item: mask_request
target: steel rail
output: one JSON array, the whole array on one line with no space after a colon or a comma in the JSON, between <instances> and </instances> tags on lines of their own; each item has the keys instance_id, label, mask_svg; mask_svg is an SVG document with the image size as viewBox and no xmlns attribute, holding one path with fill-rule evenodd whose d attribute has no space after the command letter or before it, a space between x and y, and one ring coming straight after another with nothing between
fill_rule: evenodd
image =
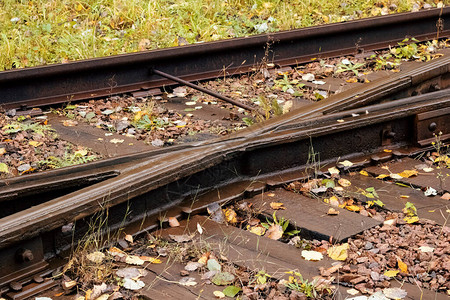
<instances>
[{"instance_id":1,"label":"steel rail","mask_svg":"<svg viewBox=\"0 0 450 300\"><path fill-rule=\"evenodd\" d=\"M217 166L235 160L234 168L206 180L200 185L217 184L240 176L251 178L272 172L279 172L283 170L305 164L307 152L302 153L301 149L307 149L311 137L322 146L324 159L348 155L352 153L369 152L379 148L384 137L380 135L380 131L386 124L393 123L398 133L398 139L393 143L406 144L411 143L413 138L411 129L416 114L426 111L450 107L449 97L444 97L425 102L421 99L393 110L388 107L387 109L367 108L375 113L357 117L339 124L333 115L322 116L323 122L311 124L302 128L287 129L241 140L226 140L212 144L165 154L148 160L137 167L104 182L100 185L91 186L6 217L0 220L0 250L22 240L27 239L88 216L101 209L118 205L137 199L145 205L151 205L144 212L154 213L161 210L161 199L153 199L143 195L167 184L181 180L178 184L185 184L190 179L182 179ZM335 148L330 150L325 144L334 142ZM193 187L192 181L185 192ZM353 141L356 135L358 142Z\"/></svg>"},{"instance_id":2,"label":"steel rail","mask_svg":"<svg viewBox=\"0 0 450 300\"><path fill-rule=\"evenodd\" d=\"M264 60L281 65L293 65L309 61L314 57L327 57L350 54L386 47L402 40L406 37L414 37L420 39L430 39L450 36L450 30L446 28L438 32L436 25L439 20L446 24L450 24L450 7L442 9L433 9L410 13L403 13L295 30L193 45L79 61L61 64L0 72L0 105L5 109L25 107L34 107L85 99L89 99L114 94L153 88L172 84L168 80L154 74L149 70L156 69L188 81L194 81L213 78L218 76L231 75L249 71L257 64Z\"/></svg>"}]
</instances>

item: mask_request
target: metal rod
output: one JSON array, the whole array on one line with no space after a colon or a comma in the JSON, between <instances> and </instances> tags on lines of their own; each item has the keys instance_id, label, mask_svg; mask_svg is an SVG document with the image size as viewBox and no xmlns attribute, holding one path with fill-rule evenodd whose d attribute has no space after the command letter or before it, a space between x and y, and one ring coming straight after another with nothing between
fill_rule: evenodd
<instances>
[{"instance_id":1,"label":"metal rod","mask_svg":"<svg viewBox=\"0 0 450 300\"><path fill-rule=\"evenodd\" d=\"M164 72L154 69L152 69L151 72L160 76L174 81L205 93L217 98L225 101L230 103L247 110L251 111L255 110L251 107L246 105L232 99L223 95L217 93L208 89L201 87L190 82L184 80L178 77L173 76Z\"/></svg>"}]
</instances>

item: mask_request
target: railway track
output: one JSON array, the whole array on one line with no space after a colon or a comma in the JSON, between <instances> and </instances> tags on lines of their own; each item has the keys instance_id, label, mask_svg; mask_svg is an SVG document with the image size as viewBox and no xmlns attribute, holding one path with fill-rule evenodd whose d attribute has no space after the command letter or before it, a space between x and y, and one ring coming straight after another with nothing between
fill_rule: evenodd
<instances>
[{"instance_id":1,"label":"railway track","mask_svg":"<svg viewBox=\"0 0 450 300\"><path fill-rule=\"evenodd\" d=\"M197 216L180 227L161 230L161 237L195 230L198 222L217 241L230 236L249 238L249 243L231 242L233 250L228 253L237 266L248 269L262 268L278 279L283 279L283 271L294 268L309 278L319 274L318 267L331 267L331 260L314 263L301 260L293 264L291 258L300 253L277 241L259 237L242 229L215 224L203 217L213 204L224 205L244 200L258 208L257 213L270 218L271 211L264 199L277 196L287 209L277 214L290 220L290 226L300 228L302 236L334 242L343 242L374 227L383 225L383 221L343 209L338 216L327 216L328 205L280 188L315 175L334 178L327 168L337 165L342 177L364 188L376 186L376 190L383 190L388 183L374 179L360 178L353 173L364 169L375 177L381 175L385 169L376 169L378 164L392 161L391 172L398 173L416 165L410 158L434 149L431 143L436 141L435 133L442 132L441 141L448 139L450 133L448 81L449 60L444 49L442 57L406 68L397 73L359 85L315 103L305 104L283 115L220 138L178 144L167 148L147 147L137 143L131 147L113 147L97 140L105 134L88 126L61 126L61 119L48 119L61 136L78 144L88 143L89 148L104 149L106 159L77 166L0 180L0 199L7 207L0 221L0 289L6 298L24 299L57 284L49 275L60 263L59 258L68 255L74 241L79 240L90 230L91 216L107 209L109 228L136 234L155 229L169 217ZM436 37L436 22L440 17L446 22L450 9L404 14L263 36L67 64L0 73L2 107L24 114L32 113L31 107L43 107L61 102L96 98L116 93L133 92L143 95L159 95L161 86L172 82L161 78L167 74L190 81L208 79L223 73L224 65L228 76L247 72L268 55L268 46L274 63L279 69L308 61L319 53L321 57L351 54L382 48L411 36L419 38ZM177 281L180 265L176 264L173 273L164 280L141 293L148 298L172 297L211 298L211 286L202 286L209 294L196 287L181 286L167 281ZM430 201L415 190L390 184L389 195L396 199L405 193L424 216L442 226L447 224L446 218L428 211L447 211L447 202L436 197ZM425 179L391 179L400 183L424 189L432 186L440 196L448 191L448 182L439 179L443 173L434 169ZM384 213L401 212L404 202L385 201ZM418 299L417 288L409 280L403 286L411 299ZM445 297L445 288L436 293L429 290L423 287L426 299ZM147 280L152 280L164 270L152 265ZM320 153L320 166L311 164L311 151ZM345 291L338 284L336 298L345 298ZM365 282L369 291L374 292L378 282ZM340 165L343 160L354 161L351 167ZM250 111L254 108L243 103L240 107ZM269 259L258 262L257 257L264 255ZM449 33L443 29L438 35L445 37ZM360 203L367 203L368 199L359 197ZM338 44L330 35L343 41ZM448 279L448 272L440 275ZM256 249L260 242L265 247Z\"/></svg>"}]
</instances>

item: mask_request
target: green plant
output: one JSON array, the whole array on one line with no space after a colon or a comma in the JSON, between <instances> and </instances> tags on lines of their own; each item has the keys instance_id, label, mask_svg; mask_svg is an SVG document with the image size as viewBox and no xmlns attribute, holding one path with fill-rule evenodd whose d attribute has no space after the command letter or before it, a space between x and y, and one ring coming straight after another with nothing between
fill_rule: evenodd
<instances>
[{"instance_id":1,"label":"green plant","mask_svg":"<svg viewBox=\"0 0 450 300\"><path fill-rule=\"evenodd\" d=\"M290 80L287 74L283 74L283 78L282 79L274 80L275 84L273 88L278 89L280 89L285 92L289 90L290 89L294 91L292 96L302 96L303 94L302 92L297 90L298 89L302 88L306 85L302 83L299 83L299 81L295 79Z\"/></svg>"},{"instance_id":2,"label":"green plant","mask_svg":"<svg viewBox=\"0 0 450 300\"><path fill-rule=\"evenodd\" d=\"M276 98L271 101L263 95L259 95L258 100L260 106L263 110L265 119L268 119L273 115L277 116L282 114L283 110L280 106ZM260 119L263 118L259 115L257 115L256 118Z\"/></svg>"},{"instance_id":3,"label":"green plant","mask_svg":"<svg viewBox=\"0 0 450 300\"><path fill-rule=\"evenodd\" d=\"M241 119L243 120L241 121L243 121L245 125L250 126L254 124L254 120L251 118L245 117Z\"/></svg>"},{"instance_id":4,"label":"green plant","mask_svg":"<svg viewBox=\"0 0 450 300\"><path fill-rule=\"evenodd\" d=\"M93 161L99 158L95 155L84 156L78 152L72 153L68 153L70 152L66 151L63 157L50 156L45 160L38 161L38 164L43 167L48 167L46 168L54 169L66 167L74 165L81 164Z\"/></svg>"},{"instance_id":5,"label":"green plant","mask_svg":"<svg viewBox=\"0 0 450 300\"><path fill-rule=\"evenodd\" d=\"M316 278L310 282L306 279L304 279L301 273L294 271L290 271L286 274L290 274L289 279L285 284L287 288L297 291L302 292L306 297L318 299L321 295L326 294L331 294L331 287L327 284L320 283Z\"/></svg>"},{"instance_id":6,"label":"green plant","mask_svg":"<svg viewBox=\"0 0 450 300\"><path fill-rule=\"evenodd\" d=\"M269 221L266 217L266 222L261 224L264 228L269 229L272 225L277 225L281 226L283 232L283 236L292 236L297 234L300 233L300 230L294 229L290 231L287 231L289 224L289 220L284 218L285 217L277 218L276 214L276 210L271 217L273 221Z\"/></svg>"},{"instance_id":7,"label":"green plant","mask_svg":"<svg viewBox=\"0 0 450 300\"><path fill-rule=\"evenodd\" d=\"M271 276L264 271L265 270L261 270L256 274L255 275L255 279L257 284L262 285L266 283L267 281Z\"/></svg>"},{"instance_id":8,"label":"green plant","mask_svg":"<svg viewBox=\"0 0 450 300\"><path fill-rule=\"evenodd\" d=\"M361 193L363 195L367 197L367 198L374 199L372 200L367 201L368 206L370 207L376 204L377 205L380 207L384 207L384 203L380 200L378 195L374 187L369 187L364 190L358 189Z\"/></svg>"},{"instance_id":9,"label":"green plant","mask_svg":"<svg viewBox=\"0 0 450 300\"><path fill-rule=\"evenodd\" d=\"M157 117L158 116L150 115L150 116L146 114L146 115L142 116L135 124L137 128L147 130L149 131L157 129L161 129L163 128L171 125L171 123L167 120L166 119Z\"/></svg>"},{"instance_id":10,"label":"green plant","mask_svg":"<svg viewBox=\"0 0 450 300\"><path fill-rule=\"evenodd\" d=\"M35 133L44 137L45 133L56 131L49 125L43 125L39 123L19 122L14 122L6 125L1 129L5 130L6 135L7 134L16 133L22 131L26 131Z\"/></svg>"},{"instance_id":11,"label":"green plant","mask_svg":"<svg viewBox=\"0 0 450 300\"><path fill-rule=\"evenodd\" d=\"M437 164L438 171L436 175L439 181L440 187L442 189L444 189L444 182L450 175L448 174L444 174L443 169L445 168L449 168L450 166L449 150L449 146L444 144L441 139L442 135L442 132L438 132L438 134L434 134L436 140L432 142L432 144L434 148L438 155L438 156L434 161L435 164Z\"/></svg>"},{"instance_id":12,"label":"green plant","mask_svg":"<svg viewBox=\"0 0 450 300\"><path fill-rule=\"evenodd\" d=\"M404 59L408 60L413 59L419 59L420 57L419 52L419 48L416 42L420 42L416 39L414 38L408 39L410 38L407 38L403 40L404 41L398 43L399 47L393 48L391 48L390 53L394 55L397 59Z\"/></svg>"},{"instance_id":13,"label":"green plant","mask_svg":"<svg viewBox=\"0 0 450 300\"><path fill-rule=\"evenodd\" d=\"M359 72L357 71L365 66L365 63L356 63L348 62L347 64L341 63L337 65L337 69L335 73L337 74L345 72L353 72L357 77L359 73Z\"/></svg>"}]
</instances>

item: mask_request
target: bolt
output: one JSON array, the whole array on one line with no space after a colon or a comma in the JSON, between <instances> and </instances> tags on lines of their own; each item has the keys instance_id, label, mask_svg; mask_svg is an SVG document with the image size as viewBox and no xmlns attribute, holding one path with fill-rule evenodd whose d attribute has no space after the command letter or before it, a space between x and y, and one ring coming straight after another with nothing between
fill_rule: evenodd
<instances>
[{"instance_id":1,"label":"bolt","mask_svg":"<svg viewBox=\"0 0 450 300\"><path fill-rule=\"evenodd\" d=\"M434 132L437 128L437 124L434 122L433 122L429 124L428 129L432 132Z\"/></svg>"},{"instance_id":2,"label":"bolt","mask_svg":"<svg viewBox=\"0 0 450 300\"><path fill-rule=\"evenodd\" d=\"M19 291L22 290L22 286L23 287L21 283L16 281L14 281L9 284L11 289L15 291Z\"/></svg>"},{"instance_id":3,"label":"bolt","mask_svg":"<svg viewBox=\"0 0 450 300\"><path fill-rule=\"evenodd\" d=\"M33 252L31 250L27 249L19 249L16 253L16 257L22 262L28 262L33 260L34 258Z\"/></svg>"}]
</instances>

